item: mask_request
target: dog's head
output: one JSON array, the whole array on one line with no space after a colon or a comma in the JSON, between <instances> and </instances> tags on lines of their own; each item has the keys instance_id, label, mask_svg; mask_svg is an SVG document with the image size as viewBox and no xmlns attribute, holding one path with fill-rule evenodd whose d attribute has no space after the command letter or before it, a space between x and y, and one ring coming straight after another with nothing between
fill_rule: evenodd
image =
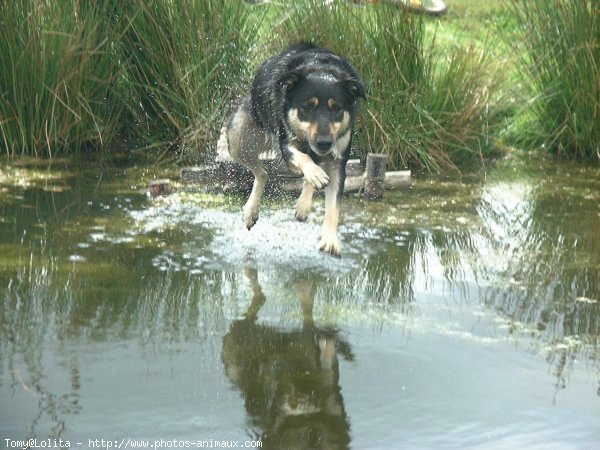
<instances>
[{"instance_id":1,"label":"dog's head","mask_svg":"<svg viewBox=\"0 0 600 450\"><path fill-rule=\"evenodd\" d=\"M339 79L325 72L315 72L307 75L295 71L284 74L278 82L284 91L285 101L285 112L287 123L298 139L307 141L313 152L320 156L325 156L331 153L343 152L349 141L351 129L355 118L358 100L366 96L364 87L361 81L353 78Z\"/></svg>"}]
</instances>

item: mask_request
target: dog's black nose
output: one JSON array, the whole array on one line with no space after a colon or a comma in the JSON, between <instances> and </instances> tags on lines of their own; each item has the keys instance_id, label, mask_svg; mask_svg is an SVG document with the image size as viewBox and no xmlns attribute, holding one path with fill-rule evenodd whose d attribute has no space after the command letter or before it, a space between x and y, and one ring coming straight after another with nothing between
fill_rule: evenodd
<instances>
[{"instance_id":1,"label":"dog's black nose","mask_svg":"<svg viewBox=\"0 0 600 450\"><path fill-rule=\"evenodd\" d=\"M328 135L324 136L317 136L316 143L317 148L322 151L326 151L330 149L333 143L333 139L329 136Z\"/></svg>"}]
</instances>

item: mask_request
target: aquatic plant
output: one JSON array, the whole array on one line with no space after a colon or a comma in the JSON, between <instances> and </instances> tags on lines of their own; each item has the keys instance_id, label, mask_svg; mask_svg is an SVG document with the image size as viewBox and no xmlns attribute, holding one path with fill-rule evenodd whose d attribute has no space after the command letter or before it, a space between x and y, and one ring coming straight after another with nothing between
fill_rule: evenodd
<instances>
[{"instance_id":1,"label":"aquatic plant","mask_svg":"<svg viewBox=\"0 0 600 450\"><path fill-rule=\"evenodd\" d=\"M433 21L388 4L356 5L351 2L285 1L252 6L245 2L225 0L191 0L186 2L135 0L124 2L113 0L54 2L47 0L6 0L0 3L0 152L9 155L49 155L116 148L156 148L186 161L209 158L231 100L246 88L256 65L270 54L297 40L311 40L351 58L370 86L369 100L364 105L354 149L360 155L369 151L387 153L393 165L438 171L480 161L494 154L494 144L500 137L522 146L541 145L556 155L600 161L600 69L600 16L596 2L552 0L541 2L510 0L492 14L508 26L508 43L514 43L515 64L502 71L506 44L485 41L484 33L472 31L455 38L456 23L444 24L452 30L436 33ZM508 74L519 88L511 93L516 100L505 110L498 82ZM450 11L449 19L459 13Z\"/></svg>"},{"instance_id":2,"label":"aquatic plant","mask_svg":"<svg viewBox=\"0 0 600 450\"><path fill-rule=\"evenodd\" d=\"M111 47L110 32L105 16L106 10L103 2L65 2L22 0L6 0L0 3L0 53L2 60L0 67L0 150L9 155L31 154L52 156L66 151L76 152L90 146L103 149L110 143L118 129L120 112L115 89L118 71Z\"/></svg>"},{"instance_id":3,"label":"aquatic plant","mask_svg":"<svg viewBox=\"0 0 600 450\"><path fill-rule=\"evenodd\" d=\"M175 148L183 151L188 158L197 159L217 140L217 133L234 95L239 92L240 83L249 79L248 54L256 42L256 14L250 14L248 6L242 2L233 2L225 0L197 0L185 2L134 0L130 2L114 2L114 24L119 36L118 43L123 56L125 69L124 84L127 127L125 133L139 146Z\"/></svg>"},{"instance_id":4,"label":"aquatic plant","mask_svg":"<svg viewBox=\"0 0 600 450\"><path fill-rule=\"evenodd\" d=\"M130 147L188 150L184 155L197 159L205 155L210 143L216 142L217 133L230 101L239 90L240 81L249 79L248 57L257 38L254 28L261 18L259 13L250 14L248 4L223 0L197 0L185 2L134 0L128 3L111 0L62 2L23 0L0 1L0 53L4 59L0 69L0 148L9 155L26 154L53 156L61 152L76 153L85 148L99 150L110 148L116 135Z\"/></svg>"},{"instance_id":5,"label":"aquatic plant","mask_svg":"<svg viewBox=\"0 0 600 450\"><path fill-rule=\"evenodd\" d=\"M410 166L437 171L452 168L466 161L479 161L493 150L490 144L490 130L494 125L494 109L490 107L490 96L494 94L495 80L488 71L488 59L486 50L474 45L458 45L445 52L436 51L436 42L427 38L422 16L407 13L404 9L388 5L373 5L367 8L354 5L349 2L335 2L329 6L315 0L295 3L278 27L286 33L277 33L277 45L281 45L281 35L288 41L309 40L331 48L348 57L353 61L370 86L370 94L362 113L356 148L364 152L387 153L395 166Z\"/></svg>"},{"instance_id":6,"label":"aquatic plant","mask_svg":"<svg viewBox=\"0 0 600 450\"><path fill-rule=\"evenodd\" d=\"M515 31L517 38L512 33L507 37L520 44L515 54L519 55L517 66L521 75L531 89L531 101L523 106L530 110L530 118L521 129L522 140L528 144L542 145L550 152L558 156L600 161L600 61L600 7L597 1L576 1L548 0L542 1L512 0L510 4L517 26Z\"/></svg>"}]
</instances>

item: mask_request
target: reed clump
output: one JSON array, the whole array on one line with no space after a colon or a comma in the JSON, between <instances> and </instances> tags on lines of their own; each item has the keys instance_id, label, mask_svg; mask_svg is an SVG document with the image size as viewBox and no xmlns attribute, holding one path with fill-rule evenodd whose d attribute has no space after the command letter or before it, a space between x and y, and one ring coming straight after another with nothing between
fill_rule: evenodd
<instances>
[{"instance_id":1,"label":"reed clump","mask_svg":"<svg viewBox=\"0 0 600 450\"><path fill-rule=\"evenodd\" d=\"M76 152L89 147L104 149L109 145L119 128L121 108L115 88L119 78L119 69L113 52L110 26L105 19L107 6L101 2L66 2L23 0L4 0L0 5L0 53L2 60L0 67L0 147L7 155L54 155L65 152Z\"/></svg>"},{"instance_id":2,"label":"reed clump","mask_svg":"<svg viewBox=\"0 0 600 450\"><path fill-rule=\"evenodd\" d=\"M522 146L542 146L557 155L600 161L600 8L596 1L506 0L500 9L508 40L501 44L432 33L433 22L391 4L355 4L349 1L324 2L320 0L270 2L261 6L235 0L162 0L98 1L4 0L0 4L0 152L9 156L23 155L52 156L125 147L129 149L152 149L189 162L209 159L232 100L247 89L257 64L289 44L304 40L328 47L352 60L369 85L369 97L363 108L354 145L357 156L370 152L387 153L394 166L438 171L451 170L496 156L496 143L503 140ZM513 46L516 63L508 70L503 70L497 54L507 57L506 43L519 42ZM503 103L510 74L512 86L524 86L508 109ZM451 12L446 20L457 19Z\"/></svg>"},{"instance_id":3,"label":"reed clump","mask_svg":"<svg viewBox=\"0 0 600 450\"><path fill-rule=\"evenodd\" d=\"M250 70L247 59L256 41L256 20L245 3L222 0L158 1L133 0L126 2L115 1L115 27L124 64L123 88L125 95L126 126L125 133L137 147L158 147L176 150L187 159L197 159L217 138L218 129L232 99L249 80Z\"/></svg>"},{"instance_id":4,"label":"reed clump","mask_svg":"<svg viewBox=\"0 0 600 450\"><path fill-rule=\"evenodd\" d=\"M509 3L516 25L510 36L517 43L515 54L519 55L517 66L520 76L529 88L523 107L529 109L529 119L517 132L522 143L527 146L541 146L552 154L563 157L600 162L600 2L584 0L577 1L547 0L541 1L513 0Z\"/></svg>"},{"instance_id":5,"label":"reed clump","mask_svg":"<svg viewBox=\"0 0 600 450\"><path fill-rule=\"evenodd\" d=\"M191 159L198 159L210 142L216 139L218 125L232 98L249 78L248 56L256 41L257 18L245 3L225 0L192 0L184 2L165 0L133 0L125 2L113 0L83 1L6 0L0 3L0 139L0 149L8 155L56 155L60 153L78 153L86 149L109 150L116 136L130 148L156 148L172 150Z\"/></svg>"}]
</instances>

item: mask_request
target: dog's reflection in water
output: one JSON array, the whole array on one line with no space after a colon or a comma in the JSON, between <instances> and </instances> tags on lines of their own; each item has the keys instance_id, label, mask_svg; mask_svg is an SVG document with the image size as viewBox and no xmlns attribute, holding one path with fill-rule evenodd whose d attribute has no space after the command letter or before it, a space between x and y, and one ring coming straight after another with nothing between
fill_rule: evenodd
<instances>
[{"instance_id":1,"label":"dog's reflection in water","mask_svg":"<svg viewBox=\"0 0 600 450\"><path fill-rule=\"evenodd\" d=\"M223 340L223 360L227 376L242 392L247 412L254 426L260 429L263 448L292 449L343 449L349 446L349 426L339 385L338 352L347 360L353 359L349 345L340 338L335 331L314 326L312 314L313 298L313 287L309 280L300 281L294 286L303 311L303 328L295 331L284 330L257 323L257 316L265 300L255 269L246 269L244 273L252 288L253 295L251 304L242 320L234 321Z\"/></svg>"}]
</instances>

